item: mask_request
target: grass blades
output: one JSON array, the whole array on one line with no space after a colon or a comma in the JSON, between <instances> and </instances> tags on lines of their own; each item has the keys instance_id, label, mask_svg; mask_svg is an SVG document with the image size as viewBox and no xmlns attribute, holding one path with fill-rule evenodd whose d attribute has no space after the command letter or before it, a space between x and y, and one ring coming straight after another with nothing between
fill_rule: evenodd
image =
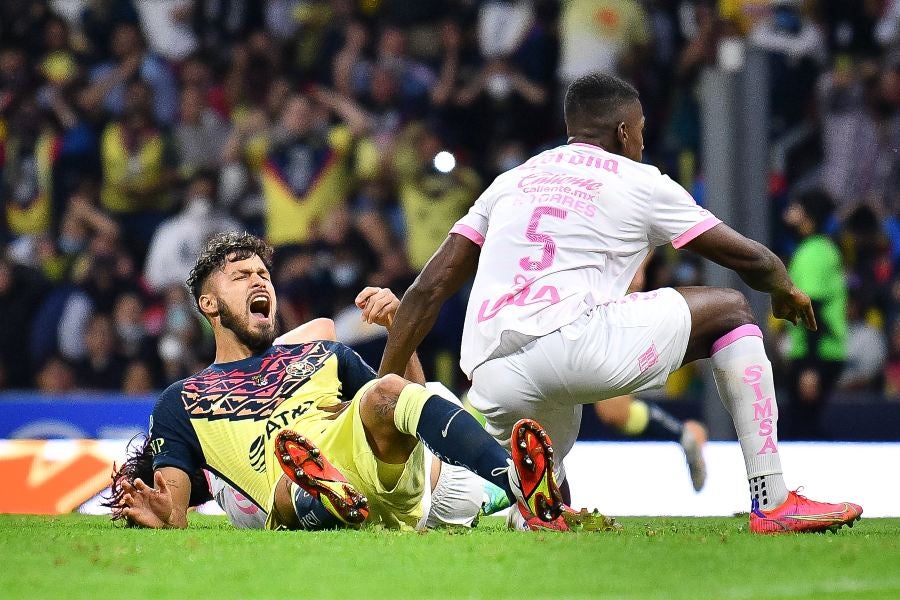
<instances>
[{"instance_id":1,"label":"grass blades","mask_svg":"<svg viewBox=\"0 0 900 600\"><path fill-rule=\"evenodd\" d=\"M233 598L392 598L504 598L727 599L900 598L900 519L864 519L851 530L844 527L838 534L757 536L747 533L746 518L623 518L624 531L616 533L518 533L506 531L500 518L486 518L477 529L411 533L377 530L306 533L233 530L224 518L192 515L188 531L128 530L113 526L106 518L74 515L59 517L0 515L0 598Z\"/></svg>"}]
</instances>

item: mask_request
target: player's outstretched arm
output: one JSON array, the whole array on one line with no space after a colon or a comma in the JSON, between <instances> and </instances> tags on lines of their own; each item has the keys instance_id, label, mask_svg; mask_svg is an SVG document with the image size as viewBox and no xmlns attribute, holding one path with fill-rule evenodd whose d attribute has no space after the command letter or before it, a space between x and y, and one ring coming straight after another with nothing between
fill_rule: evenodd
<instances>
[{"instance_id":1,"label":"player's outstretched arm","mask_svg":"<svg viewBox=\"0 0 900 600\"><path fill-rule=\"evenodd\" d=\"M740 234L721 222L683 246L720 265L733 270L752 288L771 295L773 315L796 324L803 323L809 330L817 330L816 321L809 297L796 286L789 276L784 264L776 255L763 245Z\"/></svg>"},{"instance_id":2,"label":"player's outstretched arm","mask_svg":"<svg viewBox=\"0 0 900 600\"><path fill-rule=\"evenodd\" d=\"M395 315L400 301L389 288L383 288L370 286L363 289L355 299L355 303L363 312L362 317L364 321L380 325L386 328L389 333L393 325ZM417 354L413 352L407 361L403 377L408 380L422 385L426 383L424 372Z\"/></svg>"},{"instance_id":3,"label":"player's outstretched arm","mask_svg":"<svg viewBox=\"0 0 900 600\"><path fill-rule=\"evenodd\" d=\"M432 327L444 302L475 274L481 247L463 236L451 233L432 257L413 284L403 296L393 321L379 372L381 376L389 373L402 374L411 355Z\"/></svg>"},{"instance_id":4,"label":"player's outstretched arm","mask_svg":"<svg viewBox=\"0 0 900 600\"><path fill-rule=\"evenodd\" d=\"M337 337L334 321L327 318L316 318L295 328L280 336L273 343L273 345L285 344L283 345L298 344L312 341L323 340L327 340L336 341Z\"/></svg>"},{"instance_id":5,"label":"player's outstretched arm","mask_svg":"<svg viewBox=\"0 0 900 600\"><path fill-rule=\"evenodd\" d=\"M191 482L187 474L182 470L172 467L162 467L154 472L154 487L150 487L139 478L135 480L133 485L128 482L121 483L125 493L123 500L125 506L121 513L137 526L151 528L186 528L188 524L186 516L190 497Z\"/></svg>"}]
</instances>

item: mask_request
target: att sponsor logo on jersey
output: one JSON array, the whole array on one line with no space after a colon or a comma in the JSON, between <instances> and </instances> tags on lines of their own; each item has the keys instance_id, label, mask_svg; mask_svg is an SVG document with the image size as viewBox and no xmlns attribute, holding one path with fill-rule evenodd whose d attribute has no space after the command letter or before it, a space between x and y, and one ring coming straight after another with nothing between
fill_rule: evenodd
<instances>
[{"instance_id":1,"label":"att sponsor logo on jersey","mask_svg":"<svg viewBox=\"0 0 900 600\"><path fill-rule=\"evenodd\" d=\"M298 419L310 409L314 404L314 400L307 400L292 409L281 411L268 418L265 425L265 433L257 436L251 444L248 453L248 459L253 469L258 472L263 472L266 470L265 461L265 443L284 428Z\"/></svg>"}]
</instances>

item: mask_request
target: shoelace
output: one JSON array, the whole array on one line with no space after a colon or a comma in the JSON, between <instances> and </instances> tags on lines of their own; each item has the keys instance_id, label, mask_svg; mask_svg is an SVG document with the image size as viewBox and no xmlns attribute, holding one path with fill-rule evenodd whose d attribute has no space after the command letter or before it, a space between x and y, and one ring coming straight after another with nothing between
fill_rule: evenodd
<instances>
[{"instance_id":1,"label":"shoelace","mask_svg":"<svg viewBox=\"0 0 900 600\"><path fill-rule=\"evenodd\" d=\"M810 500L804 495L799 492L804 489L804 486L801 486L796 489L792 491L796 497L804 501L809 502Z\"/></svg>"}]
</instances>

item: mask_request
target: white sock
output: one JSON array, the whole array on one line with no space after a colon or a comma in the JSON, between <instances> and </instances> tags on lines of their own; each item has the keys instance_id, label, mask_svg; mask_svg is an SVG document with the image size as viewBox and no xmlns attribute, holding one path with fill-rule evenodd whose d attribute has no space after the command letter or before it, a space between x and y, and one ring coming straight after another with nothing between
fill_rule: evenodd
<instances>
[{"instance_id":1,"label":"white sock","mask_svg":"<svg viewBox=\"0 0 900 600\"><path fill-rule=\"evenodd\" d=\"M743 454L754 508L771 509L783 503L787 497L787 489L783 480L777 437L777 423L778 413L771 364L767 358L762 340L762 333L756 325L743 325L714 342L711 353L711 361L717 386L722 402L732 417Z\"/></svg>"}]
</instances>

